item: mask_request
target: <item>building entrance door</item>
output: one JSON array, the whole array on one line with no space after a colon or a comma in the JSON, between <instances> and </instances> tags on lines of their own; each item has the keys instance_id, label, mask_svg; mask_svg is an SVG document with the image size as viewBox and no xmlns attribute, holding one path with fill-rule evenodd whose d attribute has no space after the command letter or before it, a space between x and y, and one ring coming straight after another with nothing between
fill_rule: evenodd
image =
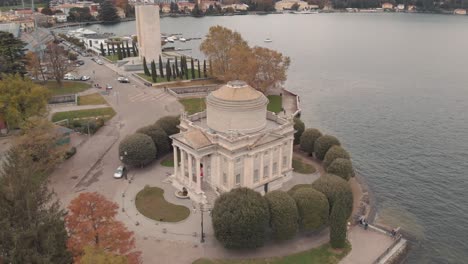
<instances>
[{"instance_id":1,"label":"building entrance door","mask_svg":"<svg viewBox=\"0 0 468 264\"><path fill-rule=\"evenodd\" d=\"M268 191L268 184L267 182L264 186L264 189L265 195Z\"/></svg>"}]
</instances>

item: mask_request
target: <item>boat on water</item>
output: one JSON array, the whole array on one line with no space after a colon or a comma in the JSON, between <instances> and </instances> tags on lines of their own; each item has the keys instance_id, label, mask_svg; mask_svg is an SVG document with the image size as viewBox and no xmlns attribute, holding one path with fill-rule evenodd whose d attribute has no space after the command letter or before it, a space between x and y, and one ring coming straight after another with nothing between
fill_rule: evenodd
<instances>
[{"instance_id":1,"label":"boat on water","mask_svg":"<svg viewBox=\"0 0 468 264\"><path fill-rule=\"evenodd\" d=\"M273 39L268 38L267 38L263 41L268 43L273 41L271 40Z\"/></svg>"},{"instance_id":2,"label":"boat on water","mask_svg":"<svg viewBox=\"0 0 468 264\"><path fill-rule=\"evenodd\" d=\"M171 37L167 37L165 40L165 42L167 42L174 43L174 39L171 35Z\"/></svg>"},{"instance_id":3,"label":"boat on water","mask_svg":"<svg viewBox=\"0 0 468 264\"><path fill-rule=\"evenodd\" d=\"M294 14L318 14L318 11L313 11L305 10L303 11L297 11L291 12Z\"/></svg>"},{"instance_id":4,"label":"boat on water","mask_svg":"<svg viewBox=\"0 0 468 264\"><path fill-rule=\"evenodd\" d=\"M178 41L185 42L186 42L186 39L182 37L178 39L180 40Z\"/></svg>"}]
</instances>

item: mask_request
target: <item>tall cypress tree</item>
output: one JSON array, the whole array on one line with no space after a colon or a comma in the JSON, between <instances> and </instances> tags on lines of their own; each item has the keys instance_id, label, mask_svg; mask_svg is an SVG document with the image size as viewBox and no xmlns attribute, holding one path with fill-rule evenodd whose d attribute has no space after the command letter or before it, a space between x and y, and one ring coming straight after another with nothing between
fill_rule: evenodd
<instances>
[{"instance_id":1,"label":"tall cypress tree","mask_svg":"<svg viewBox=\"0 0 468 264\"><path fill-rule=\"evenodd\" d=\"M207 73L206 64L206 60L204 60L203 64L203 68L204 78L207 78Z\"/></svg>"},{"instance_id":2,"label":"tall cypress tree","mask_svg":"<svg viewBox=\"0 0 468 264\"><path fill-rule=\"evenodd\" d=\"M159 68L161 77L163 78L165 77L164 74L163 65L161 55L159 55Z\"/></svg>"},{"instance_id":3,"label":"tall cypress tree","mask_svg":"<svg viewBox=\"0 0 468 264\"><path fill-rule=\"evenodd\" d=\"M169 82L171 79L171 69L169 60L168 58L166 65L166 73L167 81Z\"/></svg>"},{"instance_id":4,"label":"tall cypress tree","mask_svg":"<svg viewBox=\"0 0 468 264\"><path fill-rule=\"evenodd\" d=\"M178 60L176 56L175 58L175 62L176 76L179 77L180 77L180 74L178 66Z\"/></svg>"},{"instance_id":5,"label":"tall cypress tree","mask_svg":"<svg viewBox=\"0 0 468 264\"><path fill-rule=\"evenodd\" d=\"M191 75L192 73L191 79L195 79L195 74L194 61L192 57L191 59Z\"/></svg>"},{"instance_id":6,"label":"tall cypress tree","mask_svg":"<svg viewBox=\"0 0 468 264\"><path fill-rule=\"evenodd\" d=\"M212 64L211 60L209 60L209 65L210 75L212 78L213 75Z\"/></svg>"},{"instance_id":7,"label":"tall cypress tree","mask_svg":"<svg viewBox=\"0 0 468 264\"><path fill-rule=\"evenodd\" d=\"M197 60L198 75L198 78L201 78L201 73L200 64L200 60Z\"/></svg>"},{"instance_id":8,"label":"tall cypress tree","mask_svg":"<svg viewBox=\"0 0 468 264\"><path fill-rule=\"evenodd\" d=\"M103 43L102 42L100 43L101 55L104 56L105 56L105 53Z\"/></svg>"},{"instance_id":9,"label":"tall cypress tree","mask_svg":"<svg viewBox=\"0 0 468 264\"><path fill-rule=\"evenodd\" d=\"M181 79L184 79L185 75L184 62L184 56L182 56L180 62L180 70L181 68L180 75Z\"/></svg>"},{"instance_id":10,"label":"tall cypress tree","mask_svg":"<svg viewBox=\"0 0 468 264\"><path fill-rule=\"evenodd\" d=\"M174 80L177 79L177 74L176 69L174 63L172 66L172 75Z\"/></svg>"},{"instance_id":11,"label":"tall cypress tree","mask_svg":"<svg viewBox=\"0 0 468 264\"><path fill-rule=\"evenodd\" d=\"M135 43L132 43L132 48L133 54L135 57L138 56L136 49Z\"/></svg>"},{"instance_id":12,"label":"tall cypress tree","mask_svg":"<svg viewBox=\"0 0 468 264\"><path fill-rule=\"evenodd\" d=\"M113 44L112 42L112 47L113 55L116 55L115 46L114 42Z\"/></svg>"},{"instance_id":13,"label":"tall cypress tree","mask_svg":"<svg viewBox=\"0 0 468 264\"><path fill-rule=\"evenodd\" d=\"M189 73L187 63L187 59L188 58L184 57L184 62L185 72L185 76L188 81L189 78Z\"/></svg>"},{"instance_id":14,"label":"tall cypress tree","mask_svg":"<svg viewBox=\"0 0 468 264\"><path fill-rule=\"evenodd\" d=\"M118 60L122 60L123 58L121 49L120 44L119 42L117 45L117 52Z\"/></svg>"},{"instance_id":15,"label":"tall cypress tree","mask_svg":"<svg viewBox=\"0 0 468 264\"><path fill-rule=\"evenodd\" d=\"M151 74L152 80L155 84L157 82L157 78L156 65L154 61L154 59L151 63Z\"/></svg>"},{"instance_id":16,"label":"tall cypress tree","mask_svg":"<svg viewBox=\"0 0 468 264\"><path fill-rule=\"evenodd\" d=\"M111 52L110 46L108 42L107 45L107 53L109 57L111 55L110 51Z\"/></svg>"},{"instance_id":17,"label":"tall cypress tree","mask_svg":"<svg viewBox=\"0 0 468 264\"><path fill-rule=\"evenodd\" d=\"M126 45L127 57L131 57L131 54L130 49L128 44L128 40L126 43Z\"/></svg>"},{"instance_id":18,"label":"tall cypress tree","mask_svg":"<svg viewBox=\"0 0 468 264\"><path fill-rule=\"evenodd\" d=\"M146 58L144 56L143 58L143 65L144 73L146 76L150 76L150 74L149 70L147 66Z\"/></svg>"}]
</instances>

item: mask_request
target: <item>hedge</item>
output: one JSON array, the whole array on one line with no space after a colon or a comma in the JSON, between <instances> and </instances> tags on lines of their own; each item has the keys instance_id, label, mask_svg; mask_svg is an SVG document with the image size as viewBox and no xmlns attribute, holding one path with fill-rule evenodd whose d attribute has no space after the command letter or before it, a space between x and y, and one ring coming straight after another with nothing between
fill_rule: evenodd
<instances>
[{"instance_id":1,"label":"hedge","mask_svg":"<svg viewBox=\"0 0 468 264\"><path fill-rule=\"evenodd\" d=\"M352 177L355 175L352 163L349 159L337 158L325 169L328 173L336 175L342 178L347 181Z\"/></svg>"},{"instance_id":2,"label":"hedge","mask_svg":"<svg viewBox=\"0 0 468 264\"><path fill-rule=\"evenodd\" d=\"M141 128L137 130L137 133L141 133L146 135L150 137L154 143L157 149L158 154L156 155L161 156L169 152L170 152L171 147L169 138L165 131L155 125L150 125Z\"/></svg>"},{"instance_id":3,"label":"hedge","mask_svg":"<svg viewBox=\"0 0 468 264\"><path fill-rule=\"evenodd\" d=\"M308 153L311 156L314 151L314 144L317 139L322 136L322 134L319 130L312 128L307 128L302 134L300 138L300 148L304 151Z\"/></svg>"},{"instance_id":4,"label":"hedge","mask_svg":"<svg viewBox=\"0 0 468 264\"><path fill-rule=\"evenodd\" d=\"M316 156L319 160L323 160L327 152L332 146L336 145L340 145L339 141L336 137L328 135L323 135L316 140L314 146L314 152Z\"/></svg>"},{"instance_id":5,"label":"hedge","mask_svg":"<svg viewBox=\"0 0 468 264\"><path fill-rule=\"evenodd\" d=\"M296 131L294 134L294 144L296 145L300 143L300 138L305 129L305 125L301 119L296 117L295 119L294 117L294 130Z\"/></svg>"},{"instance_id":6,"label":"hedge","mask_svg":"<svg viewBox=\"0 0 468 264\"><path fill-rule=\"evenodd\" d=\"M335 202L339 200L344 202L342 208L347 219L351 215L353 206L353 196L351 188L347 181L344 180L338 176L331 174L326 174L312 183L312 187L318 191L324 194L327 198L329 203L330 209L334 206Z\"/></svg>"},{"instance_id":7,"label":"hedge","mask_svg":"<svg viewBox=\"0 0 468 264\"><path fill-rule=\"evenodd\" d=\"M299 219L298 212L295 200L287 193L279 190L268 192L265 196L264 196L268 204L270 217L270 227L272 231L273 237L278 240L286 240L294 237L298 229L298 221Z\"/></svg>"},{"instance_id":8,"label":"hedge","mask_svg":"<svg viewBox=\"0 0 468 264\"><path fill-rule=\"evenodd\" d=\"M328 201L326 196L318 191L312 188L300 188L294 192L292 196L296 203L298 209L301 227L304 231L314 231L318 229L328 223L329 206Z\"/></svg>"},{"instance_id":9,"label":"hedge","mask_svg":"<svg viewBox=\"0 0 468 264\"><path fill-rule=\"evenodd\" d=\"M137 133L128 136L121 141L119 147L119 155L122 159L123 163L130 166L144 166L150 163L155 159L157 152L156 146L150 137L144 134Z\"/></svg>"},{"instance_id":10,"label":"hedge","mask_svg":"<svg viewBox=\"0 0 468 264\"><path fill-rule=\"evenodd\" d=\"M156 121L155 125L159 127L169 136L179 133L179 130L178 125L180 124L180 120L179 116L165 116Z\"/></svg>"},{"instance_id":11,"label":"hedge","mask_svg":"<svg viewBox=\"0 0 468 264\"><path fill-rule=\"evenodd\" d=\"M243 187L234 189L227 193L224 193L216 199L212 213L212 220L215 236L226 248L233 248L237 249L244 248L257 248L263 245L266 239L267 230L269 222L269 209L266 200L257 192L248 188Z\"/></svg>"},{"instance_id":12,"label":"hedge","mask_svg":"<svg viewBox=\"0 0 468 264\"><path fill-rule=\"evenodd\" d=\"M350 156L348 152L340 146L336 145L334 145L328 150L323 160L323 165L325 169L337 158L350 159Z\"/></svg>"}]
</instances>

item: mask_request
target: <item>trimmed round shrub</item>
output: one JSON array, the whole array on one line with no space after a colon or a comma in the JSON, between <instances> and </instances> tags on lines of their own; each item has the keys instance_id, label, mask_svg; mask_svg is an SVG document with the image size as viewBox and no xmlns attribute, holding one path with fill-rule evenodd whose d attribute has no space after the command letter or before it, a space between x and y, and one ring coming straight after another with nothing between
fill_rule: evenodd
<instances>
[{"instance_id":1,"label":"trimmed round shrub","mask_svg":"<svg viewBox=\"0 0 468 264\"><path fill-rule=\"evenodd\" d=\"M325 169L328 168L335 159L340 158L346 159L350 159L350 155L349 154L345 149L340 146L336 145L334 145L328 150L323 160L323 165Z\"/></svg>"},{"instance_id":2,"label":"trimmed round shrub","mask_svg":"<svg viewBox=\"0 0 468 264\"><path fill-rule=\"evenodd\" d=\"M305 187L307 188L301 188L295 191L292 196L296 203L298 209L301 228L305 231L314 231L318 229L328 223L329 206L328 201L326 196L315 189Z\"/></svg>"},{"instance_id":3,"label":"trimmed round shrub","mask_svg":"<svg viewBox=\"0 0 468 264\"><path fill-rule=\"evenodd\" d=\"M155 125L150 125L141 128L137 130L137 133L141 133L151 137L157 149L157 156L161 156L169 152L170 152L171 147L170 143L169 138L166 133L162 129Z\"/></svg>"},{"instance_id":4,"label":"trimmed round shrub","mask_svg":"<svg viewBox=\"0 0 468 264\"><path fill-rule=\"evenodd\" d=\"M312 185L310 184L296 184L298 185L294 185L291 189L286 192L291 196L295 193L294 192L302 188L312 188Z\"/></svg>"},{"instance_id":5,"label":"trimmed round shrub","mask_svg":"<svg viewBox=\"0 0 468 264\"><path fill-rule=\"evenodd\" d=\"M295 200L287 193L279 190L274 190L276 191L269 192L264 196L268 204L270 217L270 227L273 233L273 237L278 240L285 240L290 239L294 237L298 229L298 212Z\"/></svg>"},{"instance_id":6,"label":"trimmed round shrub","mask_svg":"<svg viewBox=\"0 0 468 264\"><path fill-rule=\"evenodd\" d=\"M144 134L140 133L136 133L128 136L121 141L119 147L119 156L122 157L122 162L127 165L132 166L144 166L150 163L156 158L157 150L154 143L150 137Z\"/></svg>"},{"instance_id":7,"label":"trimmed round shrub","mask_svg":"<svg viewBox=\"0 0 468 264\"><path fill-rule=\"evenodd\" d=\"M346 202L341 200L337 200L332 208L330 216L330 243L332 248L344 248L346 244L347 222L346 209L342 206L346 206Z\"/></svg>"},{"instance_id":8,"label":"trimmed round shrub","mask_svg":"<svg viewBox=\"0 0 468 264\"><path fill-rule=\"evenodd\" d=\"M305 129L305 125L301 119L296 117L295 119L294 117L294 131L295 129L294 138L294 144L296 145L300 143L300 138Z\"/></svg>"},{"instance_id":9,"label":"trimmed round shrub","mask_svg":"<svg viewBox=\"0 0 468 264\"><path fill-rule=\"evenodd\" d=\"M336 201L342 201L342 209L346 219L351 215L353 206L353 196L351 188L348 182L338 176L331 174L326 174L312 183L312 187L318 191L324 194L327 198L329 203L330 209L334 206Z\"/></svg>"},{"instance_id":10,"label":"trimmed round shrub","mask_svg":"<svg viewBox=\"0 0 468 264\"><path fill-rule=\"evenodd\" d=\"M215 237L227 248L241 249L242 248L257 248L263 245L266 239L266 235L269 222L269 212L268 205L265 199L257 192L248 188L237 188L223 194L216 199L212 213L212 220Z\"/></svg>"},{"instance_id":11,"label":"trimmed round shrub","mask_svg":"<svg viewBox=\"0 0 468 264\"><path fill-rule=\"evenodd\" d=\"M340 145L340 144L339 140L335 137L330 135L323 135L316 140L314 146L314 152L316 156L319 160L323 160L327 152L332 146L336 145Z\"/></svg>"},{"instance_id":12,"label":"trimmed round shrub","mask_svg":"<svg viewBox=\"0 0 468 264\"><path fill-rule=\"evenodd\" d=\"M322 136L322 134L319 130L312 128L307 128L302 134L300 138L300 148L304 151L308 153L311 156L314 151L314 144L317 139Z\"/></svg>"},{"instance_id":13,"label":"trimmed round shrub","mask_svg":"<svg viewBox=\"0 0 468 264\"><path fill-rule=\"evenodd\" d=\"M179 133L180 129L179 131L178 125L180 124L180 120L179 116L165 116L156 121L155 125L162 129L168 136Z\"/></svg>"},{"instance_id":14,"label":"trimmed round shrub","mask_svg":"<svg viewBox=\"0 0 468 264\"><path fill-rule=\"evenodd\" d=\"M354 170L352 164L352 162L348 159L341 158L337 158L325 169L328 173L336 175L342 178L347 181L352 177L354 177Z\"/></svg>"}]
</instances>

